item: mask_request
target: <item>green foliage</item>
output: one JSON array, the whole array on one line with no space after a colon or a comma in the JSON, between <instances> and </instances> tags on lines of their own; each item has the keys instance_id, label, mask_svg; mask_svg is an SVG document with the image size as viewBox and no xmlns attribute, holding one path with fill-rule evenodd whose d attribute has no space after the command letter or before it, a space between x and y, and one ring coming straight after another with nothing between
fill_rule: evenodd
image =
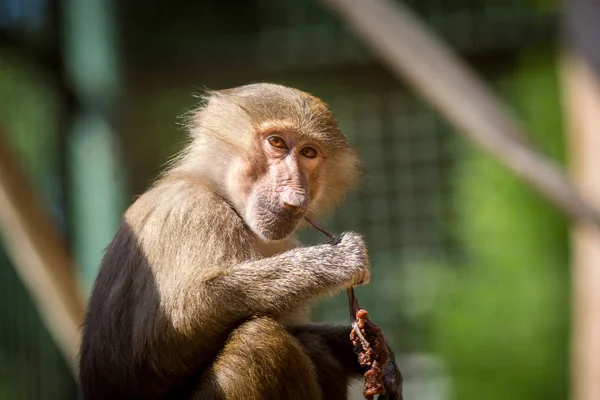
<instances>
[{"instance_id":1,"label":"green foliage","mask_svg":"<svg viewBox=\"0 0 600 400\"><path fill-rule=\"evenodd\" d=\"M501 400L565 399L568 391L568 239L565 219L543 199L513 174L486 154L470 149L461 161L456 178L456 203L459 214L458 235L467 247L467 265L457 270L453 280L448 282L452 290L437 306L434 319L434 347L448 362L453 375L455 398L466 400L472 399ZM549 55L526 55L504 89L518 111L528 131L535 135L533 139L548 155L561 158L563 154L561 115L554 59Z\"/></svg>"},{"instance_id":2,"label":"green foliage","mask_svg":"<svg viewBox=\"0 0 600 400\"><path fill-rule=\"evenodd\" d=\"M56 136L57 116L60 112L59 100L56 91L40 71L19 59L9 52L3 50L0 54L0 123L9 145L21 159L29 175L40 188L43 194L54 200L55 193L58 189L54 182L48 180L49 171L53 172L58 164L58 156Z\"/></svg>"}]
</instances>

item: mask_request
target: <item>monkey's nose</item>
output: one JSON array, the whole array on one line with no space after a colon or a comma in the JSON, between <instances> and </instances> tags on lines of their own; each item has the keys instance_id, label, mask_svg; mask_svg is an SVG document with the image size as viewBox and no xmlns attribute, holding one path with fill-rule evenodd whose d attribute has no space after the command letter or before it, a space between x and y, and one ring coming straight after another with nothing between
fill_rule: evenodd
<instances>
[{"instance_id":1,"label":"monkey's nose","mask_svg":"<svg viewBox=\"0 0 600 400\"><path fill-rule=\"evenodd\" d=\"M298 215L306 213L307 207L305 204L291 204L283 201L283 205L287 211L294 215Z\"/></svg>"}]
</instances>

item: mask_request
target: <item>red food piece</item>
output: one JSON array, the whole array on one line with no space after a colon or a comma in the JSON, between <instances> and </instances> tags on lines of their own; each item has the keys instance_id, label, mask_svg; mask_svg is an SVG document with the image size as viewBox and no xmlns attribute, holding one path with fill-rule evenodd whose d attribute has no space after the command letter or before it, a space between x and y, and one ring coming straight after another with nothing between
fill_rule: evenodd
<instances>
[{"instance_id":1,"label":"red food piece","mask_svg":"<svg viewBox=\"0 0 600 400\"><path fill-rule=\"evenodd\" d=\"M352 316L352 330L350 334L350 338L354 346L359 348L358 359L360 365L367 369L364 375L365 381L363 394L367 400L372 400L376 394L383 394L386 392L383 384L383 370L389 359L389 354L384 337L380 328L375 324L369 320L367 311L360 308L354 294L349 292L349 297L353 311Z\"/></svg>"},{"instance_id":2,"label":"red food piece","mask_svg":"<svg viewBox=\"0 0 600 400\"><path fill-rule=\"evenodd\" d=\"M368 319L368 314L366 310L361 309L354 293L354 289L352 287L347 290L349 302L350 317L352 324L352 330L350 334L350 338L354 346L359 348L358 361L366 370L364 375L365 383L363 394L367 400L373 400L375 394L385 394L385 389L383 383L383 369L389 359L389 353L381 329L375 324ZM310 217L303 218L315 228L325 234L330 239L335 238L332 234L314 222Z\"/></svg>"}]
</instances>

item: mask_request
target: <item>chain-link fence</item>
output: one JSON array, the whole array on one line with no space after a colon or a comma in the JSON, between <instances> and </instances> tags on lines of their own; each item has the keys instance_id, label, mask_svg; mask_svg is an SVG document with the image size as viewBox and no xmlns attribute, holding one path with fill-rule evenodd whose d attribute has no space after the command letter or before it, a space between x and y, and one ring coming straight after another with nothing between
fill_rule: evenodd
<instances>
[{"instance_id":1,"label":"chain-link fence","mask_svg":"<svg viewBox=\"0 0 600 400\"><path fill-rule=\"evenodd\" d=\"M176 125L175 117L195 104L190 94L199 87L222 88L259 80L286 83L317 94L330 104L343 129L363 159L365 173L361 188L350 195L341 210L323 222L332 231L354 230L365 234L373 259L374 274L371 286L359 289L359 296L402 353L421 356L414 364L412 382L426 382L420 388L434 386L424 378L439 371L439 364L426 352L429 326L414 318L427 301L410 302L411 289L401 286L409 265L450 265L459 259L464 247L454 233L454 166L464 152L464 144L455 138L451 128L430 108L389 75L350 33L314 0L255 0L232 5L221 2L166 2L131 0L118 3L119 39L124 71L124 109L117 111L123 124L118 135L128 156L124 161L132 194L141 192L174 150L178 150L184 134ZM509 77L522 48L553 44L557 20L555 4L549 1L460 0L415 0L407 2L441 35L464 54L476 69L492 79ZM38 189L46 196L47 204L61 227L70 210L64 208L69 183L64 174L63 122L57 119L64 96L28 58L13 58L0 44L0 122ZM0 399L75 399L77 388L8 258L2 252L0 266ZM320 304L315 313L315 318L342 321L348 319L344 296ZM434 399L442 390L438 388L426 395L422 390L417 398ZM0 19L0 29L11 31L10 19ZM303 235L309 241L323 240L316 233L308 232ZM0 15L11 3L0 1Z\"/></svg>"}]
</instances>

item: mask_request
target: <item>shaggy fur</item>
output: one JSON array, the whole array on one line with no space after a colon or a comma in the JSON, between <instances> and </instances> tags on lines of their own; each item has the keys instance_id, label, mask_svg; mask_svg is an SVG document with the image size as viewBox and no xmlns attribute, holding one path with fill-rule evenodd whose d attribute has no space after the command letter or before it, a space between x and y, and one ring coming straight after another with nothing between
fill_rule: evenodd
<instances>
[{"instance_id":1,"label":"shaggy fur","mask_svg":"<svg viewBox=\"0 0 600 400\"><path fill-rule=\"evenodd\" d=\"M259 84L208 94L205 105L190 117L190 145L158 181L129 208L103 260L90 298L83 334L80 362L80 380L85 400L100 399L345 399L348 378L361 372L348 337L349 328L303 323L305 311L315 299L369 280L369 260L363 238L350 232L331 242L310 247L300 247L292 234L304 212L315 214L335 205L355 180L357 159L327 108L320 100L297 90L270 84ZM289 139L291 148L287 152L269 147L265 139L274 133ZM321 151L315 159L302 158L292 144L313 146ZM309 207L300 212L290 213L281 204L302 199Z\"/></svg>"}]
</instances>

